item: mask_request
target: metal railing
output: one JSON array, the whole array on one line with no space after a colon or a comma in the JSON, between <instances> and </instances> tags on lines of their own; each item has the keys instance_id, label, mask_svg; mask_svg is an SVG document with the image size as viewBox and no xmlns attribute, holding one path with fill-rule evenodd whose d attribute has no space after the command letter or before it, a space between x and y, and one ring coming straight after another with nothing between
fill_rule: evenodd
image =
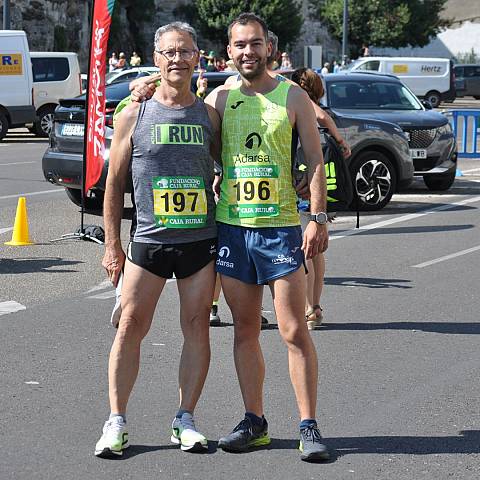
<instances>
[{"instance_id":1,"label":"metal railing","mask_svg":"<svg viewBox=\"0 0 480 480\"><path fill-rule=\"evenodd\" d=\"M480 110L454 110L450 112L451 117L451 121L454 133L457 140L458 152L458 158L480 158Z\"/></svg>"}]
</instances>

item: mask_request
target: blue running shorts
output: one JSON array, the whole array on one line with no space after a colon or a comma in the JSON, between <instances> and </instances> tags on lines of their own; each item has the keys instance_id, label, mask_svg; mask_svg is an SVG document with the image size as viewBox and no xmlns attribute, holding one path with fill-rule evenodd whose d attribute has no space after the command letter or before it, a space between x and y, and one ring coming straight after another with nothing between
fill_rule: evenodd
<instances>
[{"instance_id":1,"label":"blue running shorts","mask_svg":"<svg viewBox=\"0 0 480 480\"><path fill-rule=\"evenodd\" d=\"M216 263L216 271L221 274L238 279L246 283L262 285L295 271L304 265L304 255L301 249L302 243L302 232L300 226L254 228L234 226L223 223L218 223L218 255Z\"/></svg>"}]
</instances>

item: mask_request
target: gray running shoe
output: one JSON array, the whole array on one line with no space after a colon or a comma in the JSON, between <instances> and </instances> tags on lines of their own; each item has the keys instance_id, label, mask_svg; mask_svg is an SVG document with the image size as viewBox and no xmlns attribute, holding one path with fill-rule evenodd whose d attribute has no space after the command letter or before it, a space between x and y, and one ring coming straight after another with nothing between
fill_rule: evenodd
<instances>
[{"instance_id":1,"label":"gray running shoe","mask_svg":"<svg viewBox=\"0 0 480 480\"><path fill-rule=\"evenodd\" d=\"M319 430L316 424L300 430L300 441L299 450L302 452L301 457L302 460L308 462L315 462L328 460L330 457L327 447L322 442L322 438Z\"/></svg>"},{"instance_id":2,"label":"gray running shoe","mask_svg":"<svg viewBox=\"0 0 480 480\"><path fill-rule=\"evenodd\" d=\"M265 419L262 427L254 426L249 418L245 417L234 429L230 434L219 439L218 443L218 447L226 451L237 452L243 452L252 447L257 447L270 444L271 441L268 435L268 424Z\"/></svg>"},{"instance_id":3,"label":"gray running shoe","mask_svg":"<svg viewBox=\"0 0 480 480\"><path fill-rule=\"evenodd\" d=\"M212 305L210 315L210 326L219 326L221 323L220 316L219 318L218 311L218 305Z\"/></svg>"}]
</instances>

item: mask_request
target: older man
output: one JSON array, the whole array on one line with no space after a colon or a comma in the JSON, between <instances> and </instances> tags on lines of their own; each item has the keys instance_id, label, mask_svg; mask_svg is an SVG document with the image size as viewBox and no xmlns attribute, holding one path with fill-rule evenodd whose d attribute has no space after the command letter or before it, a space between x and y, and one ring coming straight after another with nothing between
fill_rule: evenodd
<instances>
[{"instance_id":1,"label":"older man","mask_svg":"<svg viewBox=\"0 0 480 480\"><path fill-rule=\"evenodd\" d=\"M139 370L140 346L150 327L157 302L168 279L175 275L180 298L180 322L184 338L179 371L180 406L172 425L172 442L180 444L182 450L195 451L207 448L207 439L194 428L193 413L204 384L210 362L209 329L209 315L215 281L214 262L217 250L214 195L212 190L214 145L220 127L218 114L193 95L190 89L192 75L199 58L195 32L188 24L176 22L157 29L155 36L154 62L160 70L162 80L153 97L142 104L132 103L124 109L118 120L112 144L105 197L104 217L106 236L106 247L103 264L112 282L115 286L123 269L122 311L109 362L109 384L110 416L103 427L103 434L96 445L95 454L100 457L120 456L128 445L126 417L127 403ZM125 187L131 165L133 182L133 202L135 211L126 257L121 245L120 232Z\"/></svg>"}]
</instances>

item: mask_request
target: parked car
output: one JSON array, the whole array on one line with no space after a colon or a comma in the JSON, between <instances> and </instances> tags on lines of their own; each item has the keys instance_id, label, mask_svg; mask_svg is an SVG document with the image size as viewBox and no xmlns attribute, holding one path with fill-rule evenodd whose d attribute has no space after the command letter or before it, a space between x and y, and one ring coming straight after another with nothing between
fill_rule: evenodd
<instances>
[{"instance_id":1,"label":"parked car","mask_svg":"<svg viewBox=\"0 0 480 480\"><path fill-rule=\"evenodd\" d=\"M457 161L457 145L450 123L445 115L432 109L428 102L421 103L411 91L396 76L371 73L346 72L348 73L330 74L325 76L326 91L325 104L339 127L344 116L388 122L400 128L408 140L410 152L414 167L414 175L422 177L427 187L432 190L448 190L455 180ZM352 155L352 173L357 191L361 195L363 184L367 182L362 176L360 165L369 163L368 154L360 161ZM391 178L399 178L397 168L391 158L386 155L379 158L390 173ZM354 137L348 128L343 128L343 133L348 143L354 143Z\"/></svg>"},{"instance_id":2,"label":"parked car","mask_svg":"<svg viewBox=\"0 0 480 480\"><path fill-rule=\"evenodd\" d=\"M154 66L147 67L134 67L127 69L109 72L106 75L106 85L127 81L131 81L135 79L143 76L147 76L153 73L156 73L160 70Z\"/></svg>"},{"instance_id":3,"label":"parked car","mask_svg":"<svg viewBox=\"0 0 480 480\"><path fill-rule=\"evenodd\" d=\"M458 97L473 96L475 99L480 100L480 65L470 64L464 64L460 65L455 65L454 69L455 75L455 82L457 94Z\"/></svg>"},{"instance_id":4,"label":"parked car","mask_svg":"<svg viewBox=\"0 0 480 480\"><path fill-rule=\"evenodd\" d=\"M67 194L71 201L77 205L81 205L81 181L83 158L84 124L85 120L85 94L76 98L61 100L59 105L55 111L54 120L54 126L50 138L49 146L42 159L42 167L45 178L52 183L64 186ZM89 193L86 199L86 210L101 210L103 203L103 196L108 165L111 140L113 136L113 114L119 102L129 95L129 82L114 83L106 87L106 109L105 164L100 180ZM208 80L208 92L220 85L234 72L208 72L203 74ZM196 83L199 73L195 73L192 79L192 91L196 91Z\"/></svg>"},{"instance_id":5,"label":"parked car","mask_svg":"<svg viewBox=\"0 0 480 480\"><path fill-rule=\"evenodd\" d=\"M7 134L8 129L34 122L36 117L33 102L33 84L30 55L26 33L18 30L0 30L0 142Z\"/></svg>"},{"instance_id":6,"label":"parked car","mask_svg":"<svg viewBox=\"0 0 480 480\"><path fill-rule=\"evenodd\" d=\"M38 136L48 137L52 129L54 110L59 104L60 99L69 98L82 94L82 86L80 69L77 54L70 52L30 52L32 64L34 93L34 102L37 118L33 126L30 130Z\"/></svg>"},{"instance_id":7,"label":"parked car","mask_svg":"<svg viewBox=\"0 0 480 480\"><path fill-rule=\"evenodd\" d=\"M393 57L362 57L353 63L349 70L354 71L367 71L379 73L395 75L419 97L428 100L435 108L439 106L442 101L453 102L455 98L455 87L453 67L453 63L450 59L442 58Z\"/></svg>"}]
</instances>

